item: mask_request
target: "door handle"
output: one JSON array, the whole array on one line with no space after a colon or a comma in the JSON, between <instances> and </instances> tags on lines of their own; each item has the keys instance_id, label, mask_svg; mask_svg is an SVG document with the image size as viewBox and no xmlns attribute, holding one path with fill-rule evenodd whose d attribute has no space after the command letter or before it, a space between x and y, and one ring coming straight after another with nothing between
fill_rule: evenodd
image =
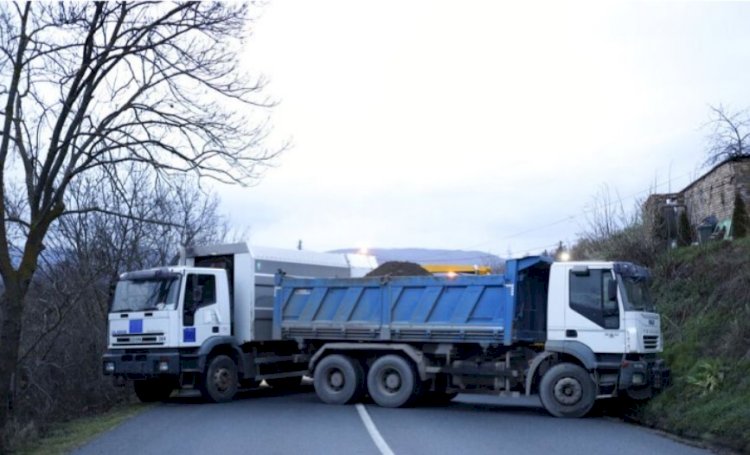
<instances>
[{"instance_id":1,"label":"door handle","mask_svg":"<svg viewBox=\"0 0 750 455\"><path fill-rule=\"evenodd\" d=\"M577 332L576 330L572 330L568 329L570 330L566 330L566 337L573 338L577 338Z\"/></svg>"}]
</instances>

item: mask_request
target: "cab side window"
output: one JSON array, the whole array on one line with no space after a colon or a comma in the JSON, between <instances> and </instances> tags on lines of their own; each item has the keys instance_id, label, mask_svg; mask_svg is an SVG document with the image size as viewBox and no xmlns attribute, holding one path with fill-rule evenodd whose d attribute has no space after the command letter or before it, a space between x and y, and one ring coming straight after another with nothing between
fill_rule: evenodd
<instances>
[{"instance_id":1,"label":"cab side window","mask_svg":"<svg viewBox=\"0 0 750 455\"><path fill-rule=\"evenodd\" d=\"M570 308L601 327L610 329L619 328L619 314L617 300L610 300L610 289L615 285L609 283L614 281L611 271L591 269L586 274L570 272Z\"/></svg>"},{"instance_id":2,"label":"cab side window","mask_svg":"<svg viewBox=\"0 0 750 455\"><path fill-rule=\"evenodd\" d=\"M216 303L216 281L214 275L210 275L188 274L186 282L185 294L184 315L183 317L184 325L188 326L193 325L194 313L198 308Z\"/></svg>"}]
</instances>

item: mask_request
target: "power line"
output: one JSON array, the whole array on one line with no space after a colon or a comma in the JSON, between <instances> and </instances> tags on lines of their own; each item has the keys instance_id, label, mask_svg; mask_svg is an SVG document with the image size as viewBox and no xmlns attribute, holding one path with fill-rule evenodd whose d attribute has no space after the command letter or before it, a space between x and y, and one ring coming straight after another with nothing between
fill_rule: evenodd
<instances>
[{"instance_id":1,"label":"power line","mask_svg":"<svg viewBox=\"0 0 750 455\"><path fill-rule=\"evenodd\" d=\"M607 208L635 198L640 195L648 193L682 178L687 177L693 174L693 171L676 176L653 186L633 193L623 198L617 198L617 199L596 207L583 208L579 214L570 215L545 224L520 231L492 240L487 240L464 248L471 249L476 248L493 243L514 238L551 227L574 220L580 216L594 211L598 209ZM423 259L419 259L420 262L436 262L459 261L476 259L479 255L468 257L439 257ZM519 250L530 252L535 251L545 250L559 245L559 240L550 244L528 248L520 248ZM486 252L486 256L491 256L502 257L502 255Z\"/></svg>"},{"instance_id":2,"label":"power line","mask_svg":"<svg viewBox=\"0 0 750 455\"><path fill-rule=\"evenodd\" d=\"M556 225L571 221L584 214L592 212L600 208L608 208L617 204L622 204L623 201L633 199L638 196L649 192L687 176L690 176L693 172L691 171L657 184L653 187L646 188L623 198L607 203L600 207L583 208L579 214L573 215L569 215L565 217L540 226L538 226L521 231L493 240L489 240L466 247L470 249L475 248L492 243L513 238L533 232L545 229Z\"/></svg>"}]
</instances>

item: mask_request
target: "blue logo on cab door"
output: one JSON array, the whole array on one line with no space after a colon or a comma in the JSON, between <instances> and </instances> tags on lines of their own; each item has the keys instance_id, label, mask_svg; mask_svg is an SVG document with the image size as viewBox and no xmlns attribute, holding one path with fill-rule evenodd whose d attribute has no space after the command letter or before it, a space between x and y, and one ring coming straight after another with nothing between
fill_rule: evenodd
<instances>
[{"instance_id":1,"label":"blue logo on cab door","mask_svg":"<svg viewBox=\"0 0 750 455\"><path fill-rule=\"evenodd\" d=\"M183 342L195 342L196 340L196 334L195 329L194 327L190 327L188 328L184 328L183 331Z\"/></svg>"}]
</instances>

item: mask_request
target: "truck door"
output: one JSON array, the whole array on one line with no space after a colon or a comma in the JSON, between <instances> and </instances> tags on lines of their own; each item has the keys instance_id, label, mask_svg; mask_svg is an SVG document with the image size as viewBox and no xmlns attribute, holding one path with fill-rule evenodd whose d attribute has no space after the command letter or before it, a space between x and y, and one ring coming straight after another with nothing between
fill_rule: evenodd
<instances>
[{"instance_id":1,"label":"truck door","mask_svg":"<svg viewBox=\"0 0 750 455\"><path fill-rule=\"evenodd\" d=\"M209 337L221 334L225 335L229 333L229 320L220 310L219 303L221 298L227 299L229 297L221 294L229 292L221 286L217 286L220 282L215 274L209 273L188 273L185 282L184 296L182 310L182 331L181 346L199 346Z\"/></svg>"},{"instance_id":2,"label":"truck door","mask_svg":"<svg viewBox=\"0 0 750 455\"><path fill-rule=\"evenodd\" d=\"M565 312L565 339L579 341L587 345L596 353L622 353L624 349L624 328L620 320L621 311L615 277L610 269L585 268L585 270L572 269L569 274L569 293L568 306Z\"/></svg>"}]
</instances>

